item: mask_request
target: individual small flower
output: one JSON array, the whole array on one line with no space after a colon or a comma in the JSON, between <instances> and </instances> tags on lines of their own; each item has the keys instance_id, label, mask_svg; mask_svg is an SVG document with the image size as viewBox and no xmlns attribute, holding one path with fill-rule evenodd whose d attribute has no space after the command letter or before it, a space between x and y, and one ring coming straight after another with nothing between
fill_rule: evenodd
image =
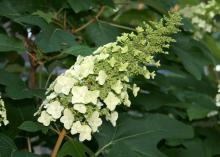
<instances>
[{"instance_id":1,"label":"individual small flower","mask_svg":"<svg viewBox=\"0 0 220 157\"><path fill-rule=\"evenodd\" d=\"M109 54L104 54L102 53L97 56L97 60L104 60L108 58L109 56Z\"/></svg>"},{"instance_id":2,"label":"individual small flower","mask_svg":"<svg viewBox=\"0 0 220 157\"><path fill-rule=\"evenodd\" d=\"M99 129L98 128L102 123L101 117L100 119L99 116L99 112L98 111L94 111L91 116L87 119L87 121L91 128L93 132L95 132Z\"/></svg>"},{"instance_id":3,"label":"individual small flower","mask_svg":"<svg viewBox=\"0 0 220 157\"><path fill-rule=\"evenodd\" d=\"M47 105L47 111L46 109L47 113L48 113L55 119L57 119L61 117L61 114L64 108L60 103L59 101L55 101L53 102L52 102L48 104Z\"/></svg>"},{"instance_id":4,"label":"individual small flower","mask_svg":"<svg viewBox=\"0 0 220 157\"><path fill-rule=\"evenodd\" d=\"M113 56L108 62L112 68L113 66L114 68L114 66L116 62L115 58Z\"/></svg>"},{"instance_id":5,"label":"individual small flower","mask_svg":"<svg viewBox=\"0 0 220 157\"><path fill-rule=\"evenodd\" d=\"M73 135L79 133L81 126L82 126L80 121L77 121L73 123L71 127L71 134Z\"/></svg>"},{"instance_id":6,"label":"individual small flower","mask_svg":"<svg viewBox=\"0 0 220 157\"><path fill-rule=\"evenodd\" d=\"M98 98L100 94L100 91L96 90L94 91L88 91L85 96L85 100L86 104L90 103L97 104Z\"/></svg>"},{"instance_id":7,"label":"individual small flower","mask_svg":"<svg viewBox=\"0 0 220 157\"><path fill-rule=\"evenodd\" d=\"M88 87L84 86L73 86L71 93L72 91L72 104L78 103L82 103L85 104L86 102L85 98L88 91Z\"/></svg>"},{"instance_id":8,"label":"individual small flower","mask_svg":"<svg viewBox=\"0 0 220 157\"><path fill-rule=\"evenodd\" d=\"M110 87L118 94L120 94L123 88L123 85L121 81L119 79L118 81Z\"/></svg>"},{"instance_id":9,"label":"individual small flower","mask_svg":"<svg viewBox=\"0 0 220 157\"><path fill-rule=\"evenodd\" d=\"M140 89L141 88L136 86L138 85L134 84L133 85L133 95L136 97L138 93L138 92Z\"/></svg>"},{"instance_id":10,"label":"individual small flower","mask_svg":"<svg viewBox=\"0 0 220 157\"><path fill-rule=\"evenodd\" d=\"M6 111L5 106L3 99L2 100L0 95L0 126L1 126L3 122L3 125L7 125L9 122L7 119Z\"/></svg>"},{"instance_id":11,"label":"individual small flower","mask_svg":"<svg viewBox=\"0 0 220 157\"><path fill-rule=\"evenodd\" d=\"M108 96L104 99L104 103L106 104L108 109L111 111L115 110L116 107L119 103L120 105L120 100L114 93L110 92L109 92Z\"/></svg>"},{"instance_id":12,"label":"individual small flower","mask_svg":"<svg viewBox=\"0 0 220 157\"><path fill-rule=\"evenodd\" d=\"M115 111L113 112L105 118L110 121L114 127L116 126L116 122L118 118L118 112Z\"/></svg>"},{"instance_id":13,"label":"individual small flower","mask_svg":"<svg viewBox=\"0 0 220 157\"><path fill-rule=\"evenodd\" d=\"M208 118L211 117L218 115L219 112L216 110L215 110L208 112L207 115Z\"/></svg>"},{"instance_id":14,"label":"individual small flower","mask_svg":"<svg viewBox=\"0 0 220 157\"><path fill-rule=\"evenodd\" d=\"M126 46L121 49L121 53L125 53L128 52L128 46Z\"/></svg>"},{"instance_id":15,"label":"individual small flower","mask_svg":"<svg viewBox=\"0 0 220 157\"><path fill-rule=\"evenodd\" d=\"M55 83L54 90L56 93L62 93L66 95L68 95L72 87L76 81L77 80L75 80L72 78L64 76L60 75L62 76L58 76Z\"/></svg>"},{"instance_id":16,"label":"individual small flower","mask_svg":"<svg viewBox=\"0 0 220 157\"><path fill-rule=\"evenodd\" d=\"M84 57L81 62L81 63L74 65L74 71L76 78L78 78L80 80L86 77L90 74L93 74L94 73L93 69L94 71L94 67L95 57L93 56L86 56L88 57Z\"/></svg>"},{"instance_id":17,"label":"individual small flower","mask_svg":"<svg viewBox=\"0 0 220 157\"><path fill-rule=\"evenodd\" d=\"M98 76L97 78L96 76L96 82L97 80L100 85L104 85L105 82L107 78L107 75L104 70L100 70Z\"/></svg>"},{"instance_id":18,"label":"individual small flower","mask_svg":"<svg viewBox=\"0 0 220 157\"><path fill-rule=\"evenodd\" d=\"M81 142L86 140L90 141L91 140L91 136L92 130L88 125L82 125L79 129L79 139Z\"/></svg>"},{"instance_id":19,"label":"individual small flower","mask_svg":"<svg viewBox=\"0 0 220 157\"><path fill-rule=\"evenodd\" d=\"M127 71L127 66L128 68L129 63L125 62L127 63L121 63L120 68L119 66L119 71Z\"/></svg>"},{"instance_id":20,"label":"individual small flower","mask_svg":"<svg viewBox=\"0 0 220 157\"><path fill-rule=\"evenodd\" d=\"M61 121L63 123L65 128L68 130L70 129L74 120L74 116L71 110L67 108L65 109L64 110L63 115L60 119L60 123Z\"/></svg>"},{"instance_id":21,"label":"individual small flower","mask_svg":"<svg viewBox=\"0 0 220 157\"><path fill-rule=\"evenodd\" d=\"M85 105L83 104L74 104L73 108L79 112L84 114L85 112L86 114L87 109Z\"/></svg>"},{"instance_id":22,"label":"individual small flower","mask_svg":"<svg viewBox=\"0 0 220 157\"><path fill-rule=\"evenodd\" d=\"M46 112L47 111L42 111L40 117L38 118L38 122L42 123L44 126L49 126L51 121L53 121L53 117Z\"/></svg>"}]
</instances>

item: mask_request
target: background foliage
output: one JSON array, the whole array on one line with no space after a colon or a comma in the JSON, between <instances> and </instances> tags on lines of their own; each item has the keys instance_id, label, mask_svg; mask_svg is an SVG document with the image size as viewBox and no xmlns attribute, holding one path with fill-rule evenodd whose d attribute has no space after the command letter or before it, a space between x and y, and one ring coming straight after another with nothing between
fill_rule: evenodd
<instances>
[{"instance_id":1,"label":"background foliage","mask_svg":"<svg viewBox=\"0 0 220 157\"><path fill-rule=\"evenodd\" d=\"M55 77L73 64L78 55L88 55L99 46L115 40L116 36L123 32L129 32L143 21L158 20L170 10L178 10L188 5L199 4L201 0L90 0L4 0L0 0L0 91L4 99L10 123L7 127L0 127L0 156L7 157L28 157L47 156L56 141L57 134L53 127L45 127L38 123L33 115L44 96L45 89ZM219 115L207 117L210 112L219 110L215 104L215 96L217 92L218 74L212 69L220 60L219 32L208 34L200 41L193 39L193 27L186 18L182 20L184 24L181 28L182 32L174 36L177 41L169 50L169 55L158 55L162 65L157 71L157 77L153 80L147 80L140 78L136 78L138 83L142 90L138 97L132 99L132 107L128 109L121 109L118 125L114 128L107 121L90 142L80 143L73 137L67 137L58 154L59 157L69 156L78 157L94 156L117 157L192 157L196 156L205 157L215 157L220 156L220 138Z\"/></svg>"}]
</instances>

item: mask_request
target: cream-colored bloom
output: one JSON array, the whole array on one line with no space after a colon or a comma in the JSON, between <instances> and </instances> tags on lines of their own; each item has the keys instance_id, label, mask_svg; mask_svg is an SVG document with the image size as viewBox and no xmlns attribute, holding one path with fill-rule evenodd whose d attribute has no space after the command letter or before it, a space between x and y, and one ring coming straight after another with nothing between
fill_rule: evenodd
<instances>
[{"instance_id":1,"label":"cream-colored bloom","mask_svg":"<svg viewBox=\"0 0 220 157\"><path fill-rule=\"evenodd\" d=\"M96 90L94 91L88 91L85 96L85 100L86 104L90 103L97 104L98 96L99 98L100 91Z\"/></svg>"},{"instance_id":2,"label":"cream-colored bloom","mask_svg":"<svg viewBox=\"0 0 220 157\"><path fill-rule=\"evenodd\" d=\"M127 66L128 68L129 63L125 62L127 63L121 63L120 68L119 66L119 71L127 71Z\"/></svg>"},{"instance_id":3,"label":"cream-colored bloom","mask_svg":"<svg viewBox=\"0 0 220 157\"><path fill-rule=\"evenodd\" d=\"M79 133L79 131L81 127L82 126L80 121L77 121L73 123L71 129L71 134L73 135Z\"/></svg>"},{"instance_id":4,"label":"cream-colored bloom","mask_svg":"<svg viewBox=\"0 0 220 157\"><path fill-rule=\"evenodd\" d=\"M86 114L87 109L85 105L83 104L74 104L73 108L79 112L84 114L85 112Z\"/></svg>"},{"instance_id":5,"label":"cream-colored bloom","mask_svg":"<svg viewBox=\"0 0 220 157\"><path fill-rule=\"evenodd\" d=\"M123 47L121 53L125 53L128 52L128 46L124 46L126 47Z\"/></svg>"},{"instance_id":6,"label":"cream-colored bloom","mask_svg":"<svg viewBox=\"0 0 220 157\"><path fill-rule=\"evenodd\" d=\"M99 53L101 54L97 55L97 60L104 60L108 58L109 56L109 54Z\"/></svg>"},{"instance_id":7,"label":"cream-colored bloom","mask_svg":"<svg viewBox=\"0 0 220 157\"><path fill-rule=\"evenodd\" d=\"M79 139L81 142L86 140L90 141L91 140L91 136L92 130L88 125L82 125L79 129Z\"/></svg>"},{"instance_id":8,"label":"cream-colored bloom","mask_svg":"<svg viewBox=\"0 0 220 157\"><path fill-rule=\"evenodd\" d=\"M138 93L139 89L140 91L140 86L139 88L136 84L133 84L133 95L136 97Z\"/></svg>"},{"instance_id":9,"label":"cream-colored bloom","mask_svg":"<svg viewBox=\"0 0 220 157\"><path fill-rule=\"evenodd\" d=\"M72 78L61 75L62 76L58 76L55 83L54 90L56 93L62 93L66 95L68 95L72 87L76 81L77 80L75 80Z\"/></svg>"},{"instance_id":10,"label":"cream-colored bloom","mask_svg":"<svg viewBox=\"0 0 220 157\"><path fill-rule=\"evenodd\" d=\"M73 104L77 103L81 103L85 104L86 102L85 98L88 91L88 87L84 86L73 86L71 93L72 91L72 102Z\"/></svg>"},{"instance_id":11,"label":"cream-colored bloom","mask_svg":"<svg viewBox=\"0 0 220 157\"><path fill-rule=\"evenodd\" d=\"M93 132L95 132L99 129L98 128L102 123L101 117L100 119L99 116L99 112L98 111L94 111L92 114L87 120L88 123L92 129Z\"/></svg>"},{"instance_id":12,"label":"cream-colored bloom","mask_svg":"<svg viewBox=\"0 0 220 157\"><path fill-rule=\"evenodd\" d=\"M120 94L122 89L123 89L123 85L121 81L119 79L118 81L110 87L118 94Z\"/></svg>"},{"instance_id":13,"label":"cream-colored bloom","mask_svg":"<svg viewBox=\"0 0 220 157\"><path fill-rule=\"evenodd\" d=\"M105 82L107 78L107 74L104 72L106 71L100 70L98 76L97 78L96 76L96 82L97 80L100 85L104 85Z\"/></svg>"},{"instance_id":14,"label":"cream-colored bloom","mask_svg":"<svg viewBox=\"0 0 220 157\"><path fill-rule=\"evenodd\" d=\"M61 117L61 114L64 108L60 103L59 101L54 101L50 103L47 105L47 110L46 111L55 119L57 119Z\"/></svg>"},{"instance_id":15,"label":"cream-colored bloom","mask_svg":"<svg viewBox=\"0 0 220 157\"><path fill-rule=\"evenodd\" d=\"M116 107L119 103L120 105L120 100L114 93L110 92L109 92L107 97L104 99L104 103L106 104L108 109L111 111L115 110Z\"/></svg>"},{"instance_id":16,"label":"cream-colored bloom","mask_svg":"<svg viewBox=\"0 0 220 157\"><path fill-rule=\"evenodd\" d=\"M38 118L38 122L42 123L44 126L49 126L51 121L53 120L52 116L47 113L46 111L42 111L40 117Z\"/></svg>"},{"instance_id":17,"label":"cream-colored bloom","mask_svg":"<svg viewBox=\"0 0 220 157\"><path fill-rule=\"evenodd\" d=\"M112 68L113 66L114 68L114 66L116 62L115 58L113 56L108 62Z\"/></svg>"},{"instance_id":18,"label":"cream-colored bloom","mask_svg":"<svg viewBox=\"0 0 220 157\"><path fill-rule=\"evenodd\" d=\"M71 110L67 108L65 109L64 110L63 115L60 119L60 123L61 121L63 123L65 128L69 130L71 127L74 120L74 116Z\"/></svg>"},{"instance_id":19,"label":"cream-colored bloom","mask_svg":"<svg viewBox=\"0 0 220 157\"><path fill-rule=\"evenodd\" d=\"M85 56L79 65L74 65L74 69L75 75L80 80L86 77L90 74L92 74L95 72L93 71L94 67L95 57L93 56L87 56L86 58Z\"/></svg>"},{"instance_id":20,"label":"cream-colored bloom","mask_svg":"<svg viewBox=\"0 0 220 157\"><path fill-rule=\"evenodd\" d=\"M0 125L1 127L2 123L5 125L7 125L9 122L7 119L6 111L4 101L1 99L1 95L0 97Z\"/></svg>"},{"instance_id":21,"label":"cream-colored bloom","mask_svg":"<svg viewBox=\"0 0 220 157\"><path fill-rule=\"evenodd\" d=\"M115 111L113 112L105 118L110 121L114 127L116 126L116 122L118 118L118 112Z\"/></svg>"}]
</instances>

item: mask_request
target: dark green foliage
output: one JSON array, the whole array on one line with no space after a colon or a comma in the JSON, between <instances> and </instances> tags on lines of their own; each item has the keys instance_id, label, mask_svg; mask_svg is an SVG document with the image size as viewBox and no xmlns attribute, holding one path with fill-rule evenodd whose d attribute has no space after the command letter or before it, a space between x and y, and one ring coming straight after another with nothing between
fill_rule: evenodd
<instances>
[{"instance_id":1,"label":"dark green foliage","mask_svg":"<svg viewBox=\"0 0 220 157\"><path fill-rule=\"evenodd\" d=\"M123 0L36 0L0 0L0 91L6 107L9 121L9 125L0 127L0 157L28 157L49 156L48 154L38 155L27 151L27 138L38 140L31 142L32 147L41 146L52 149L56 141L57 135L54 129L59 128L59 123L57 126L45 127L38 123L33 115L37 110L43 99L45 90L58 74L75 63L75 59L79 55L85 56L90 54L98 47L109 42L115 41L117 36L124 32L129 33L144 20L147 24L154 25L148 21L157 21L175 7L177 10L187 5L198 4L201 0L133 0L129 1ZM183 19L180 33L172 37L177 41L167 48L168 55L158 54L155 59L160 61L161 65L158 69L149 65L149 69L156 72L155 80L148 80L138 77L134 79L142 90L136 98L132 98L132 105L130 109L120 108L118 125L114 128L109 123L105 122L91 142L79 143L74 136L66 137L58 153L58 157L72 156L77 157L97 156L102 157L194 157L215 157L220 156L220 143L219 114L213 117L206 117L212 111L219 111L215 104L215 96L217 92L217 83L219 79L219 74L213 70L215 65L220 62L219 30L213 34L206 34L203 39L196 41L193 37L192 26L187 19ZM28 37L27 29L31 28L32 35ZM149 38L148 39L160 42L161 38L157 40Z\"/></svg>"}]
</instances>

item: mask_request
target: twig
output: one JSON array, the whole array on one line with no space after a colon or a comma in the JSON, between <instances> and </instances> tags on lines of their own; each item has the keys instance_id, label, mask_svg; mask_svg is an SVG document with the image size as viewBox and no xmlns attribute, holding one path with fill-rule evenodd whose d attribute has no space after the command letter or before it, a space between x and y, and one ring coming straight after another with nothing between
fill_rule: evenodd
<instances>
[{"instance_id":1,"label":"twig","mask_svg":"<svg viewBox=\"0 0 220 157\"><path fill-rule=\"evenodd\" d=\"M132 31L137 31L133 28L129 27L117 24L105 21L101 20L98 20L99 22L110 25L116 27L123 29L129 30Z\"/></svg>"},{"instance_id":2,"label":"twig","mask_svg":"<svg viewBox=\"0 0 220 157\"><path fill-rule=\"evenodd\" d=\"M66 134L66 130L63 128L61 132L60 131L59 136L57 140L51 155L51 157L56 157L59 149Z\"/></svg>"},{"instance_id":3,"label":"twig","mask_svg":"<svg viewBox=\"0 0 220 157\"><path fill-rule=\"evenodd\" d=\"M74 33L76 33L84 29L91 24L98 20L98 19L104 11L105 10L105 6L101 6L100 10L99 11L94 18L91 19L86 23L80 27L74 30L71 31Z\"/></svg>"},{"instance_id":4,"label":"twig","mask_svg":"<svg viewBox=\"0 0 220 157\"><path fill-rule=\"evenodd\" d=\"M28 149L29 152L32 152L32 149L30 137L27 137L27 141Z\"/></svg>"}]
</instances>

